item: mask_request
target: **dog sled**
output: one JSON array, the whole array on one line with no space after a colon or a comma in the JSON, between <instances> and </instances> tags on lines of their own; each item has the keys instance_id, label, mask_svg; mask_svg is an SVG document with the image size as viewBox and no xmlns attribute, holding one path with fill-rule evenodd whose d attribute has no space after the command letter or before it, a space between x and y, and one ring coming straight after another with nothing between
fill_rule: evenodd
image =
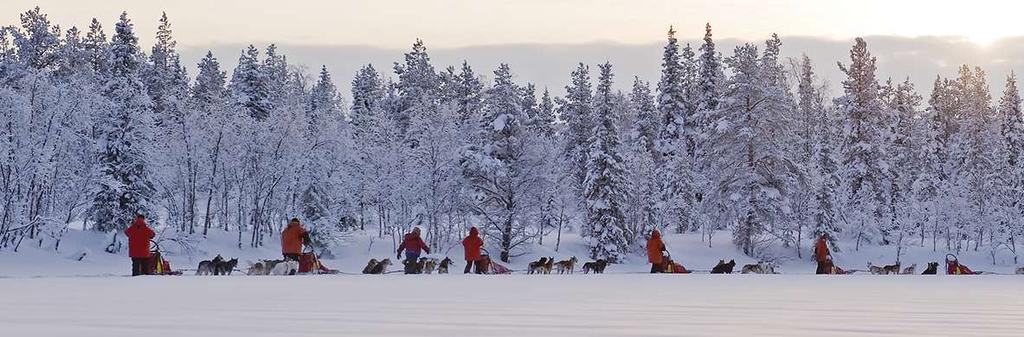
<instances>
[{"instance_id":1,"label":"dog sled","mask_svg":"<svg viewBox=\"0 0 1024 337\"><path fill-rule=\"evenodd\" d=\"M664 273L675 273L688 274L693 272L687 269L680 263L672 259L670 254L666 254L665 259L665 268Z\"/></svg>"},{"instance_id":2,"label":"dog sled","mask_svg":"<svg viewBox=\"0 0 1024 337\"><path fill-rule=\"evenodd\" d=\"M340 271L330 269L323 265L316 254L310 248L310 251L301 253L299 257L297 273L304 274L335 274Z\"/></svg>"},{"instance_id":3,"label":"dog sled","mask_svg":"<svg viewBox=\"0 0 1024 337\"><path fill-rule=\"evenodd\" d=\"M146 266L147 268L146 275L182 275L182 271L176 271L172 270L169 261L163 258L161 253L159 244L155 241L150 240L154 248L150 252L150 256Z\"/></svg>"},{"instance_id":4,"label":"dog sled","mask_svg":"<svg viewBox=\"0 0 1024 337\"><path fill-rule=\"evenodd\" d=\"M481 269L483 274L511 274L512 270L504 266L499 263L493 261L489 256L489 252L485 249L483 249L483 253L481 255L480 266L476 267Z\"/></svg>"},{"instance_id":5,"label":"dog sled","mask_svg":"<svg viewBox=\"0 0 1024 337\"><path fill-rule=\"evenodd\" d=\"M958 258L953 254L947 254L946 258L947 270L947 275L971 275L980 274L980 272L973 271L965 265L959 263Z\"/></svg>"}]
</instances>

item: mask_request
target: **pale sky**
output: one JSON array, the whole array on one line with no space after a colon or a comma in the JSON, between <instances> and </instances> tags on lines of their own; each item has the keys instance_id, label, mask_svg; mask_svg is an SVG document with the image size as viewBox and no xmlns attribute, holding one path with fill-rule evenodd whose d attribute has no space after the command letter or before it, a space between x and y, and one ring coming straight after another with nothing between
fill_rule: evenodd
<instances>
[{"instance_id":1,"label":"pale sky","mask_svg":"<svg viewBox=\"0 0 1024 337\"><path fill-rule=\"evenodd\" d=\"M668 25L674 25L684 43L698 44L706 21L712 23L719 50L727 57L739 42L761 42L774 32L783 37L783 56L793 57L805 52L816 62L818 74L834 88L843 77L835 62L846 62L853 36L866 36L870 50L878 57L880 77L911 78L926 96L936 75L955 76L959 64L981 65L988 73L993 92L1000 92L1006 73L1024 71L1024 24L1019 23L1024 11L1024 3L1016 1L976 0L791 0L355 0L93 0L1 0L0 25L18 25L18 14L39 5L50 20L66 29L71 25L87 27L92 17L100 19L109 36L120 12L129 11L144 51L152 45L160 13L166 11L185 64L195 65L206 51L211 49L229 75L241 52L249 43L261 48L276 42L291 64L305 66L310 73L326 64L341 92L347 97L352 76L363 65L372 64L388 76L393 61L399 61L417 37L423 39L437 69L468 61L480 75L489 76L499 63L509 63L518 81L534 83L562 96L569 74L579 61L592 65L609 61L615 66L617 88L628 89L634 76L657 83L661 53Z\"/></svg>"},{"instance_id":2,"label":"pale sky","mask_svg":"<svg viewBox=\"0 0 1024 337\"><path fill-rule=\"evenodd\" d=\"M2 22L17 23L18 13L38 5L57 23L85 26L94 16L110 27L122 10L127 10L139 29L142 44L149 44L161 11L166 11L171 19L176 39L184 46L247 43L269 43L312 45L361 45L394 48L406 46L417 37L427 40L432 46L441 48L520 43L585 43L598 41L634 44L661 41L667 26L676 25L683 38L698 37L704 22L712 22L718 37L760 41L773 32L786 36L806 36L839 39L868 35L913 36L961 36L980 43L988 43L1001 37L1024 35L1024 25L1018 24L1024 5L1017 1L975 0L790 0L432 0L186 0L164 1L136 0L4 0Z\"/></svg>"}]
</instances>

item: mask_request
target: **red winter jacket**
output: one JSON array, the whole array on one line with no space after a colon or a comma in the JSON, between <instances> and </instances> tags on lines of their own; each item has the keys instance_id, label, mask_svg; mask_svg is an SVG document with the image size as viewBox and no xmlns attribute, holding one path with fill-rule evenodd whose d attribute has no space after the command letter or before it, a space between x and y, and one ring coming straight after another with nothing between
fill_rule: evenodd
<instances>
[{"instance_id":1,"label":"red winter jacket","mask_svg":"<svg viewBox=\"0 0 1024 337\"><path fill-rule=\"evenodd\" d=\"M815 260L818 262L823 262L829 259L830 253L828 249L826 240L822 237L817 240L815 246Z\"/></svg>"},{"instance_id":2,"label":"red winter jacket","mask_svg":"<svg viewBox=\"0 0 1024 337\"><path fill-rule=\"evenodd\" d=\"M482 239L479 236L479 230L475 227L471 227L469 234L462 242L465 250L465 261L477 261L481 259L481 249L484 243Z\"/></svg>"},{"instance_id":3,"label":"red winter jacket","mask_svg":"<svg viewBox=\"0 0 1024 337\"><path fill-rule=\"evenodd\" d=\"M403 250L414 253L418 253L422 250L429 254L430 250L420 236L414 233L407 233L404 237L402 242L398 249L398 253L401 254Z\"/></svg>"},{"instance_id":4,"label":"red winter jacket","mask_svg":"<svg viewBox=\"0 0 1024 337\"><path fill-rule=\"evenodd\" d=\"M144 258L150 256L149 242L155 237L155 232L146 225L144 218L140 217L136 217L131 226L127 228L124 232L128 238L129 248L129 257L134 258Z\"/></svg>"},{"instance_id":5,"label":"red winter jacket","mask_svg":"<svg viewBox=\"0 0 1024 337\"><path fill-rule=\"evenodd\" d=\"M662 252L666 250L659 231L653 230L649 239L647 243L647 251L649 263L661 265L664 261L664 256Z\"/></svg>"}]
</instances>

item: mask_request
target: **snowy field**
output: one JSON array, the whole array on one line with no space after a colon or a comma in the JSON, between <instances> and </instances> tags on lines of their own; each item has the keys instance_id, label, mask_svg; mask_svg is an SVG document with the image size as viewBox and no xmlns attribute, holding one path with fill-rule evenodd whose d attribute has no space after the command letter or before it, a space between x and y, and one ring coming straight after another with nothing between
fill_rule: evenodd
<instances>
[{"instance_id":1,"label":"snowy field","mask_svg":"<svg viewBox=\"0 0 1024 337\"><path fill-rule=\"evenodd\" d=\"M128 257L103 252L106 238L94 232L70 231L59 249L26 245L17 253L0 251L0 336L133 336L527 336L857 336L1024 336L1024 275L927 276L917 275L882 276L862 273L840 276L816 276L809 256L782 255L777 275L649 275L645 257L634 254L626 264L612 265L604 275L462 275L461 247L435 247L435 258L449 256L456 260L452 275L355 275L370 257L394 259L392 243L368 234L353 235L344 245L333 249L335 256L324 263L347 274L279 277L265 276L193 277L197 262L218 254L243 261L280 256L275 242L261 248L238 248L233 234L217 233L188 255L169 246L165 253L175 269L185 269L185 276L124 277L129 271ZM710 247L696 235L668 235L665 240L673 255L690 269L707 270L720 259L734 259L740 265L755 261L739 253L726 233L720 233ZM839 264L848 269L865 269L867 261L887 265L895 260L893 247L869 247L856 252L850 248L836 254ZM586 249L576 235L565 236L559 252L550 245L530 247L531 253L504 264L518 271L538 256L584 256ZM964 252L959 258L976 270L1009 275L1018 265L1005 253L994 261L988 252ZM904 265L917 262L919 274L928 261L942 261L946 253L926 247L910 247L903 257Z\"/></svg>"},{"instance_id":2,"label":"snowy field","mask_svg":"<svg viewBox=\"0 0 1024 337\"><path fill-rule=\"evenodd\" d=\"M605 274L561 276L395 275L373 276L330 275L281 277L192 277L186 276L9 278L0 280L0 323L6 336L247 336L731 336L740 335L767 336L1020 336L1024 328L1024 288L1021 277L996 275L968 277L927 276L699 275Z\"/></svg>"}]
</instances>

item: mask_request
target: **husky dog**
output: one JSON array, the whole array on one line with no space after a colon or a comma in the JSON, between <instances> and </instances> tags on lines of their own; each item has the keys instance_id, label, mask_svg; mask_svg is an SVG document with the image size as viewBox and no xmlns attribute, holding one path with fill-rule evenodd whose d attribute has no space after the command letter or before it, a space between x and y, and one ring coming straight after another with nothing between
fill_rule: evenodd
<instances>
[{"instance_id":1,"label":"husky dog","mask_svg":"<svg viewBox=\"0 0 1024 337\"><path fill-rule=\"evenodd\" d=\"M557 270L558 274L562 274L566 273L573 274L575 266L578 261L577 257L574 256L569 259L557 262Z\"/></svg>"},{"instance_id":2,"label":"husky dog","mask_svg":"<svg viewBox=\"0 0 1024 337\"><path fill-rule=\"evenodd\" d=\"M553 257L549 257L546 264L543 266L543 270L544 274L549 274L552 272L554 263L555 261Z\"/></svg>"},{"instance_id":3,"label":"husky dog","mask_svg":"<svg viewBox=\"0 0 1024 337\"><path fill-rule=\"evenodd\" d=\"M916 263L915 263L910 266L904 269L900 274L907 275L911 275L916 273Z\"/></svg>"},{"instance_id":4,"label":"husky dog","mask_svg":"<svg viewBox=\"0 0 1024 337\"><path fill-rule=\"evenodd\" d=\"M938 262L929 262L927 268L923 271L922 275L936 275L937 273L938 268L939 264Z\"/></svg>"},{"instance_id":5,"label":"husky dog","mask_svg":"<svg viewBox=\"0 0 1024 337\"><path fill-rule=\"evenodd\" d=\"M368 274L385 274L387 271L387 267L391 265L392 263L390 259L385 258L385 259L377 263L369 270Z\"/></svg>"},{"instance_id":6,"label":"husky dog","mask_svg":"<svg viewBox=\"0 0 1024 337\"><path fill-rule=\"evenodd\" d=\"M433 258L427 258L424 260L421 259L422 265L422 272L426 274L432 274L435 269L437 268L437 264L438 264L437 260Z\"/></svg>"},{"instance_id":7,"label":"husky dog","mask_svg":"<svg viewBox=\"0 0 1024 337\"><path fill-rule=\"evenodd\" d=\"M748 264L743 266L741 270L741 274L776 274L773 264L765 262L760 262L756 264Z\"/></svg>"},{"instance_id":8,"label":"husky dog","mask_svg":"<svg viewBox=\"0 0 1024 337\"><path fill-rule=\"evenodd\" d=\"M376 258L372 258L371 260L370 258L370 262L367 262L367 266L363 268L362 269L362 273L370 273L370 270L373 270L376 265L377 267L377 263L381 263Z\"/></svg>"},{"instance_id":9,"label":"husky dog","mask_svg":"<svg viewBox=\"0 0 1024 337\"><path fill-rule=\"evenodd\" d=\"M214 268L214 275L231 275L232 271L237 267L238 261L237 257L227 261L222 261L215 263Z\"/></svg>"},{"instance_id":10,"label":"husky dog","mask_svg":"<svg viewBox=\"0 0 1024 337\"><path fill-rule=\"evenodd\" d=\"M596 274L603 274L604 271L607 265L607 261L603 259L599 259L592 262L588 262L583 264L582 269L585 274L592 272Z\"/></svg>"},{"instance_id":11,"label":"husky dog","mask_svg":"<svg viewBox=\"0 0 1024 337\"><path fill-rule=\"evenodd\" d=\"M882 267L873 265L871 262L868 262L867 267L871 274L876 275L880 275L887 274L887 271Z\"/></svg>"},{"instance_id":12,"label":"husky dog","mask_svg":"<svg viewBox=\"0 0 1024 337\"><path fill-rule=\"evenodd\" d=\"M270 275L274 267L278 264L285 261L286 260L263 260L262 262L264 267L263 271L264 271L262 275Z\"/></svg>"},{"instance_id":13,"label":"husky dog","mask_svg":"<svg viewBox=\"0 0 1024 337\"><path fill-rule=\"evenodd\" d=\"M216 275L218 271L216 266L222 262L223 262L223 258L218 254L214 259L201 261L198 266L196 275Z\"/></svg>"},{"instance_id":14,"label":"husky dog","mask_svg":"<svg viewBox=\"0 0 1024 337\"><path fill-rule=\"evenodd\" d=\"M298 271L298 262L291 260L285 260L285 261L278 263L273 267L271 271L271 275L295 275Z\"/></svg>"},{"instance_id":15,"label":"husky dog","mask_svg":"<svg viewBox=\"0 0 1024 337\"><path fill-rule=\"evenodd\" d=\"M450 267L453 262L450 258L446 257L438 264L438 266L437 270L438 274L448 274L449 267Z\"/></svg>"},{"instance_id":16,"label":"husky dog","mask_svg":"<svg viewBox=\"0 0 1024 337\"><path fill-rule=\"evenodd\" d=\"M900 273L900 263L897 263L893 265L886 265L882 267L886 275L893 274L891 275L896 275Z\"/></svg>"},{"instance_id":17,"label":"husky dog","mask_svg":"<svg viewBox=\"0 0 1024 337\"><path fill-rule=\"evenodd\" d=\"M259 275L264 275L266 274L265 270L265 266L263 262L258 262L254 263L250 261L246 261L249 267L246 274L250 276Z\"/></svg>"},{"instance_id":18,"label":"husky dog","mask_svg":"<svg viewBox=\"0 0 1024 337\"><path fill-rule=\"evenodd\" d=\"M1024 274L1024 267L1020 267L1015 270L1015 274L1020 275Z\"/></svg>"},{"instance_id":19,"label":"husky dog","mask_svg":"<svg viewBox=\"0 0 1024 337\"><path fill-rule=\"evenodd\" d=\"M727 263L724 262L724 260L720 260L719 262L711 271L712 274L731 274L736 264L735 260L731 260Z\"/></svg>"},{"instance_id":20,"label":"husky dog","mask_svg":"<svg viewBox=\"0 0 1024 337\"><path fill-rule=\"evenodd\" d=\"M548 259L547 257L541 257L538 261L530 262L528 265L528 274L543 273L544 267L547 265Z\"/></svg>"}]
</instances>

